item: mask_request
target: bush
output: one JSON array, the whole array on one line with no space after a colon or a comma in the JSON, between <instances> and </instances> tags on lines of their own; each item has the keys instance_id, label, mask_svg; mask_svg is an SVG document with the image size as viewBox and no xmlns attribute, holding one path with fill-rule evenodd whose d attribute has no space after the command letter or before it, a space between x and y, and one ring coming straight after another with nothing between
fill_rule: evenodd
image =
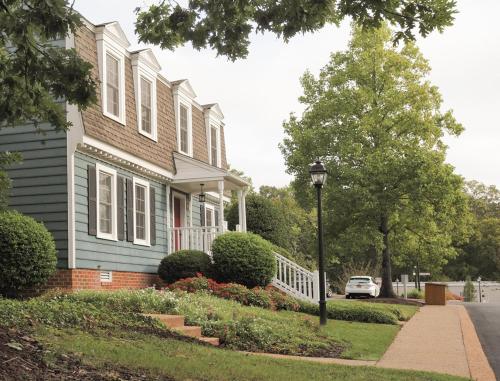
<instances>
[{"instance_id":1,"label":"bush","mask_svg":"<svg viewBox=\"0 0 500 381\"><path fill-rule=\"evenodd\" d=\"M276 310L299 311L300 307L298 300L288 295L276 290L270 289L268 292L271 299L273 305Z\"/></svg>"},{"instance_id":2,"label":"bush","mask_svg":"<svg viewBox=\"0 0 500 381\"><path fill-rule=\"evenodd\" d=\"M214 264L214 274L217 280L223 282L233 282L245 285L250 288L258 286L265 286L269 284L276 272L276 263L271 246L268 242L255 234L249 233L229 232L217 237L213 242L212 249Z\"/></svg>"},{"instance_id":3,"label":"bush","mask_svg":"<svg viewBox=\"0 0 500 381\"><path fill-rule=\"evenodd\" d=\"M471 302L475 301L476 295L476 291L474 285L471 280L471 276L467 276L465 284L463 293L465 302Z\"/></svg>"},{"instance_id":4,"label":"bush","mask_svg":"<svg viewBox=\"0 0 500 381\"><path fill-rule=\"evenodd\" d=\"M205 278L200 275L199 276L182 279L178 280L178 281L171 284L167 287L171 290L180 290L188 292L204 291L208 291L211 289L210 286L209 279Z\"/></svg>"},{"instance_id":5,"label":"bush","mask_svg":"<svg viewBox=\"0 0 500 381\"><path fill-rule=\"evenodd\" d=\"M32 218L21 214L15 211L0 212L0 294L14 297L17 293L44 285L50 276L55 272L57 259L54 240L43 224L37 222Z\"/></svg>"},{"instance_id":6,"label":"bush","mask_svg":"<svg viewBox=\"0 0 500 381\"><path fill-rule=\"evenodd\" d=\"M417 289L413 289L407 293L407 297L411 299L424 299L425 297L425 295L423 291Z\"/></svg>"},{"instance_id":7,"label":"bush","mask_svg":"<svg viewBox=\"0 0 500 381\"><path fill-rule=\"evenodd\" d=\"M211 261L209 256L205 253L201 251L191 250L181 250L166 256L160 263L158 270L159 277L169 284L181 279L193 277L198 273L210 276Z\"/></svg>"}]
</instances>

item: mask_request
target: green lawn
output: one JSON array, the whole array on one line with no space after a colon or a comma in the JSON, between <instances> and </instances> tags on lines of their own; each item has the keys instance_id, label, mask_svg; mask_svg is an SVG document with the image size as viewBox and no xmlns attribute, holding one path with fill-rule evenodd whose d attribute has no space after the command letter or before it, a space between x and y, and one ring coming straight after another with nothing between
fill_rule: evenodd
<instances>
[{"instance_id":1,"label":"green lawn","mask_svg":"<svg viewBox=\"0 0 500 381\"><path fill-rule=\"evenodd\" d=\"M171 339L164 339L152 336L137 334L123 334L112 336L106 334L94 335L76 330L46 330L39 333L39 338L46 346L59 353L78 353L84 361L98 367L114 364L131 369L140 369L149 373L150 378L161 375L171 377L177 380L233 380L244 381L285 380L289 381L302 380L345 380L430 381L458 381L464 379L455 377L422 372L392 370L369 367L353 367L337 365L327 365L301 361L274 359L228 351Z\"/></svg>"}]
</instances>

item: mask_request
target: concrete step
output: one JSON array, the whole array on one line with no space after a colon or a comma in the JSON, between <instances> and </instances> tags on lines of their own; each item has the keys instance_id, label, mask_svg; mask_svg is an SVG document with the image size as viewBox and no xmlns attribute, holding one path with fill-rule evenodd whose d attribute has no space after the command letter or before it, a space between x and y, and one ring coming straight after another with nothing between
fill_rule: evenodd
<instances>
[{"instance_id":1,"label":"concrete step","mask_svg":"<svg viewBox=\"0 0 500 381\"><path fill-rule=\"evenodd\" d=\"M201 327L195 326L184 326L182 327L176 327L175 330L187 336L193 337L195 338L199 338L202 336L201 331Z\"/></svg>"},{"instance_id":2,"label":"concrete step","mask_svg":"<svg viewBox=\"0 0 500 381\"><path fill-rule=\"evenodd\" d=\"M219 338L211 337L201 337L197 339L200 341L202 341L208 343L214 346L219 346L220 344Z\"/></svg>"},{"instance_id":3,"label":"concrete step","mask_svg":"<svg viewBox=\"0 0 500 381\"><path fill-rule=\"evenodd\" d=\"M170 328L174 328L183 327L185 323L185 319L184 316L180 315L176 315L156 314L144 314L147 316L158 319L168 327Z\"/></svg>"}]
</instances>

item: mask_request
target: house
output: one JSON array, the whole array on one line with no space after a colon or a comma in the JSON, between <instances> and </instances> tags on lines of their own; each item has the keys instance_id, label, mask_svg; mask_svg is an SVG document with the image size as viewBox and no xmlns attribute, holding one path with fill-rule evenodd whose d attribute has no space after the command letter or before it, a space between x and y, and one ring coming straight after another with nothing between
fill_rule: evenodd
<instances>
[{"instance_id":1,"label":"house","mask_svg":"<svg viewBox=\"0 0 500 381\"><path fill-rule=\"evenodd\" d=\"M240 207L240 229L246 231L245 200L248 183L228 171L224 135L224 116L218 104L199 105L189 80L168 81L161 72L161 67L150 48L131 52L129 41L117 22L96 25L84 20L84 24L75 34L56 42L62 46L76 49L80 56L92 64L95 78L99 83L97 104L83 111L66 103L67 118L73 125L68 132L57 132L48 124L43 124L44 134L36 134L32 125L0 129L0 151L20 151L25 160L8 171L13 183L10 206L43 222L55 238L58 254L57 274L49 281L49 286L78 289L95 288L145 287L158 283L157 268L162 258L169 253L182 249L210 250L211 241L225 230L224 208L232 191L237 191ZM204 194L205 202L200 202L200 194Z\"/></svg>"}]
</instances>

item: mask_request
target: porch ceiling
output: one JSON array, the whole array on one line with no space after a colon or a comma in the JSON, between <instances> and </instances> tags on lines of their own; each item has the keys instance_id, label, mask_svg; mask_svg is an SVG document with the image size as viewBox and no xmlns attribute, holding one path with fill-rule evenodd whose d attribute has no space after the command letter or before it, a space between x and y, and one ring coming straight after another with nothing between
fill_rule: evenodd
<instances>
[{"instance_id":1,"label":"porch ceiling","mask_svg":"<svg viewBox=\"0 0 500 381\"><path fill-rule=\"evenodd\" d=\"M172 183L177 188L187 193L193 193L200 192L200 184L204 184L204 191L209 192L218 192L218 181L224 181L224 188L225 192L233 190L246 189L249 185L246 181L230 173L224 169L215 167L208 164L179 153L175 152L173 156L176 170Z\"/></svg>"}]
</instances>

